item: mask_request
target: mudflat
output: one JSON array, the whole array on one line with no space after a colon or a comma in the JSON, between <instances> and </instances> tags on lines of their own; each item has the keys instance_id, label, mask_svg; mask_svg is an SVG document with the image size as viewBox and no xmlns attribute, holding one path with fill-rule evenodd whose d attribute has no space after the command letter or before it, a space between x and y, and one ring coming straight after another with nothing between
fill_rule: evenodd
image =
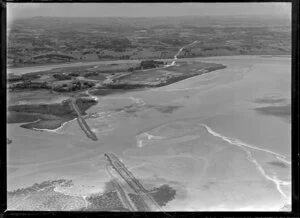
<instances>
[{"instance_id":1,"label":"mudflat","mask_svg":"<svg viewBox=\"0 0 300 218\"><path fill-rule=\"evenodd\" d=\"M39 132L21 128L16 124L8 124L8 138L13 141L8 147L8 190L12 191L18 188L25 188L44 181L61 179L72 180L73 184L67 187L58 184L56 190L67 195L76 196L72 209L77 210L83 206L85 197L104 192L111 181L105 170L104 152L112 152L118 155L132 173L149 189L166 184L177 193L162 208L168 211L188 211L192 210L205 211L243 210L254 211L269 211L280 210L291 203L291 140L290 135L291 125L287 109L283 118L282 113L261 113L255 108L268 107L284 107L290 103L291 58L287 57L268 58L256 56L230 57L200 58L190 59L191 64L198 61L225 65L225 68L183 80L166 86L144 90L102 96L98 96L97 104L86 110L87 116L86 121L99 140L95 141L87 140L76 121L71 121L55 132ZM19 209L17 204L9 204L9 209ZM26 202L24 195L22 199Z\"/></svg>"}]
</instances>

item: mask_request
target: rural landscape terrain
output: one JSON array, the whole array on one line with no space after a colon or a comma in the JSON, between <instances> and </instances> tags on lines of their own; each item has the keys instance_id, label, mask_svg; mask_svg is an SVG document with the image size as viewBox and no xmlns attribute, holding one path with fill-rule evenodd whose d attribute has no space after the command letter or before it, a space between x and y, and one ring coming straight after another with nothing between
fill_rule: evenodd
<instances>
[{"instance_id":1,"label":"rural landscape terrain","mask_svg":"<svg viewBox=\"0 0 300 218\"><path fill-rule=\"evenodd\" d=\"M181 48L195 41L200 41L193 46L184 49L178 57L199 57L233 55L271 55L290 54L291 46L291 31L290 20L276 17L216 17L189 16L183 17L125 18L56 18L36 17L14 21L8 28L9 39L8 44L8 65L14 67L42 64L107 60L172 59L175 53Z\"/></svg>"},{"instance_id":2,"label":"rural landscape terrain","mask_svg":"<svg viewBox=\"0 0 300 218\"><path fill-rule=\"evenodd\" d=\"M254 211L289 211L291 207L291 141L290 137L291 111L290 85L291 71L291 20L282 17L232 16L184 16L180 17L123 18L113 17L78 18L68 17L31 17L24 19L17 19L7 25L7 107L8 189L7 198L9 210L100 211L209 211L239 210Z\"/></svg>"}]
</instances>

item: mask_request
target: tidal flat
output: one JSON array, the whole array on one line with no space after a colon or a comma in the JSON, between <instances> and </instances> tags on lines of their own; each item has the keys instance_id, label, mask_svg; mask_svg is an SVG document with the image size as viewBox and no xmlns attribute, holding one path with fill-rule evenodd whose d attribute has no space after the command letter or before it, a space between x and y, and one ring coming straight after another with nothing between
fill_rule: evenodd
<instances>
[{"instance_id":1,"label":"tidal flat","mask_svg":"<svg viewBox=\"0 0 300 218\"><path fill-rule=\"evenodd\" d=\"M70 121L56 132L39 132L19 127L19 124L8 124L8 138L13 141L8 147L8 166L11 170L8 176L8 190L12 191L18 188L30 187L32 184L58 178L72 179L74 188L65 189L66 194L79 196L78 205L84 203L82 196L89 196L96 193L104 193L107 184L111 179L105 171L104 153L113 152L121 159L131 172L145 184L151 184L156 187L166 184L176 191L174 198L161 207L167 211L222 211L226 210L275 211L291 203L291 123L278 117L256 112L253 108L267 106L255 100L274 95L281 99L290 99L291 57L277 57L267 58L255 56L227 57L196 58L190 60L191 64L198 61L225 65L226 68L214 71L177 82L166 86L149 89L103 96L99 96L96 104L86 110L87 116L86 121L100 139L96 142L87 140L76 122ZM159 106L179 106L170 113L162 113L152 105ZM285 162L285 168L269 164L279 159ZM137 109L134 116L126 111L126 107L131 105ZM16 206L12 204L8 207L13 210ZM73 204L75 210L81 208Z\"/></svg>"}]
</instances>

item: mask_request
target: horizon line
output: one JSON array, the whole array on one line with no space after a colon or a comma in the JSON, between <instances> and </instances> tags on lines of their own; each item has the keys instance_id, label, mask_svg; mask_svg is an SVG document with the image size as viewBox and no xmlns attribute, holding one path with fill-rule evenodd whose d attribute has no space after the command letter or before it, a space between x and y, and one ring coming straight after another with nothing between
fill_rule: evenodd
<instances>
[{"instance_id":1,"label":"horizon line","mask_svg":"<svg viewBox=\"0 0 300 218\"><path fill-rule=\"evenodd\" d=\"M219 14L217 15L179 15L175 16L173 15L169 16L163 15L165 16L79 16L81 17L75 16L33 16L15 17L15 19L34 18L78 18L76 19L85 18L167 18L186 17L277 17L288 18L288 16L281 14L275 14L277 15L271 14L239 14L233 15L223 14Z\"/></svg>"}]
</instances>

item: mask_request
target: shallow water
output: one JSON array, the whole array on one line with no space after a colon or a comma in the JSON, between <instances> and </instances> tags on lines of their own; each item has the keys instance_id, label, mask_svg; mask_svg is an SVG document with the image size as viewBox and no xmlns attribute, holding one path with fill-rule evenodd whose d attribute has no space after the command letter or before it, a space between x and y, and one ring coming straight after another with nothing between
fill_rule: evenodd
<instances>
[{"instance_id":1,"label":"shallow water","mask_svg":"<svg viewBox=\"0 0 300 218\"><path fill-rule=\"evenodd\" d=\"M290 183L291 125L289 120L279 115L260 113L254 108L270 106L280 106L290 103L291 59L287 57L264 58L256 57L216 57L218 58L190 59L192 61L204 61L225 64L227 68L184 80L167 86L154 89L123 94L117 94L98 98L99 103L86 112L95 115L86 120L99 139L95 142L87 139L74 119L55 132L39 132L21 128L15 124L8 125L8 136L13 142L8 147L8 190L29 186L36 182L58 178L72 179L78 186L82 184L95 186L75 191L82 195L103 190L105 183L111 179L105 172L104 152L114 152L133 173L145 183L158 184L169 184L177 190L176 199L168 203L164 210L277 210L286 203L290 203ZM286 168L277 166L282 164L268 164L277 161L286 164ZM275 97L285 101L272 101Z\"/></svg>"}]
</instances>

